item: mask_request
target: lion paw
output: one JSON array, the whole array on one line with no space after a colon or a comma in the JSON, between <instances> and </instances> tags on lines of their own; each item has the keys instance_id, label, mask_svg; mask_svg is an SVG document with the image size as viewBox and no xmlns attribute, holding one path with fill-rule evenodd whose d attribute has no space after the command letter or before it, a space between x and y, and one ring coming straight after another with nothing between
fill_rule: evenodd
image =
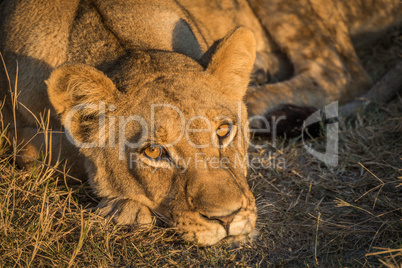
<instances>
[{"instance_id":1,"label":"lion paw","mask_svg":"<svg viewBox=\"0 0 402 268\"><path fill-rule=\"evenodd\" d=\"M153 223L153 214L149 208L133 200L127 199L103 199L100 203L98 207L100 207L100 214L103 216L112 218L114 222L119 225L149 225Z\"/></svg>"}]
</instances>

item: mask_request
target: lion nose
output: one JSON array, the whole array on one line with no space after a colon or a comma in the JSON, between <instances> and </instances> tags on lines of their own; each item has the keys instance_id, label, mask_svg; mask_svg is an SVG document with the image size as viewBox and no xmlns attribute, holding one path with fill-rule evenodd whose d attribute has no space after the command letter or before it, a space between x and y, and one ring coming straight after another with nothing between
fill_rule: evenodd
<instances>
[{"instance_id":1,"label":"lion nose","mask_svg":"<svg viewBox=\"0 0 402 268\"><path fill-rule=\"evenodd\" d=\"M230 225L232 222L237 213L239 212L241 208L237 210L228 215L224 216L208 216L204 214L200 213L201 216L209 220L215 220L217 221L225 228L227 236L229 235L229 231Z\"/></svg>"}]
</instances>

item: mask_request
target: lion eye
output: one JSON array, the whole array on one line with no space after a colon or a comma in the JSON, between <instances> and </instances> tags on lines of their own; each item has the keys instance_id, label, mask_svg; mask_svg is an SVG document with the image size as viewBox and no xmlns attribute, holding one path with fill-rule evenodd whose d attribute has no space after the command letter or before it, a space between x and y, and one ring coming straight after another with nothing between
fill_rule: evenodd
<instances>
[{"instance_id":1,"label":"lion eye","mask_svg":"<svg viewBox=\"0 0 402 268\"><path fill-rule=\"evenodd\" d=\"M232 126L229 124L223 124L217 128L216 133L217 134L219 138L225 138L230 134Z\"/></svg>"},{"instance_id":2,"label":"lion eye","mask_svg":"<svg viewBox=\"0 0 402 268\"><path fill-rule=\"evenodd\" d=\"M165 149L161 146L157 145L151 145L144 150L144 154L149 158L155 160L157 160L166 154L166 153Z\"/></svg>"}]
</instances>

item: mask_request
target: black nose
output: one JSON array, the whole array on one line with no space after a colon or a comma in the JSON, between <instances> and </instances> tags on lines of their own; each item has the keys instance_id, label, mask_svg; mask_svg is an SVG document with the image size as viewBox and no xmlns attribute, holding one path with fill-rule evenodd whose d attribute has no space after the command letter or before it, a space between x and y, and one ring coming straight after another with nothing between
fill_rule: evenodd
<instances>
[{"instance_id":1,"label":"black nose","mask_svg":"<svg viewBox=\"0 0 402 268\"><path fill-rule=\"evenodd\" d=\"M237 210L228 215L222 216L208 216L204 214L199 214L204 218L210 220L215 220L217 221L225 228L227 236L229 235L229 231L230 225L232 222L237 213L239 212L241 208Z\"/></svg>"}]
</instances>

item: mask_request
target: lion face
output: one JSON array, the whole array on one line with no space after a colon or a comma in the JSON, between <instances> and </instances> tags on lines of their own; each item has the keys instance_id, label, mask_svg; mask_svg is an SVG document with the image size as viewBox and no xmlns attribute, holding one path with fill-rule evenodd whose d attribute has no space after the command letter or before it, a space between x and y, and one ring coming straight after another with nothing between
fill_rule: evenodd
<instances>
[{"instance_id":1,"label":"lion face","mask_svg":"<svg viewBox=\"0 0 402 268\"><path fill-rule=\"evenodd\" d=\"M180 54L167 52L136 52L120 59L115 68L106 74L94 68L81 64L66 64L56 69L47 82L49 97L67 131L70 141L77 145L85 156L91 184L101 198L102 213L113 217L120 224L150 224L156 215L163 221L177 228L185 240L196 241L201 245L211 245L227 237L245 238L255 228L256 216L255 201L246 180L247 164L248 133L246 108L242 100L247 88L249 74L254 62L255 52L253 36L247 29L239 28L220 43L205 68L191 58Z\"/></svg>"}]
</instances>

